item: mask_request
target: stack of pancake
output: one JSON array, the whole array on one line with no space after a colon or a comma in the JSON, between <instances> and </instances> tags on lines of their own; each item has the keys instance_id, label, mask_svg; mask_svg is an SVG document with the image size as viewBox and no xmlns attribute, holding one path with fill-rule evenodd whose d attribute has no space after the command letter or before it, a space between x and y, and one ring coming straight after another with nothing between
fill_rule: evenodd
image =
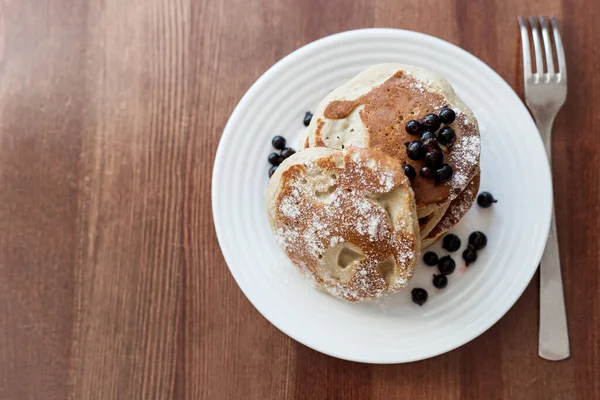
<instances>
[{"instance_id":1,"label":"stack of pancake","mask_svg":"<svg viewBox=\"0 0 600 400\"><path fill-rule=\"evenodd\" d=\"M473 203L479 188L480 137L477 122L471 111L456 95L447 81L439 75L423 69L401 64L380 64L367 69L345 84L331 92L319 105L301 141L301 151L283 162L270 181L267 193L269 220L282 248L294 263L321 288L338 297L351 301L375 297L401 289L412 275L420 250L432 244L460 220ZM416 139L405 130L406 121L419 119L430 113L437 114L444 106L452 109L457 117L449 125L457 135L451 146L441 146L446 163L453 168L452 178L445 182L424 178L417 173L424 165L424 160L412 160L407 155L406 144ZM404 165L412 165L418 175L410 182L403 175Z\"/></svg>"}]
</instances>

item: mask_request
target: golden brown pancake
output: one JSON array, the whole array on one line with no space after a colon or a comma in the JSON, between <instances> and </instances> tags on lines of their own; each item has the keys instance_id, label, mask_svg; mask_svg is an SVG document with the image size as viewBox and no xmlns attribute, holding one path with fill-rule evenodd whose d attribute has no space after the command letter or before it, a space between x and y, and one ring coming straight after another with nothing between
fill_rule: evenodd
<instances>
[{"instance_id":1,"label":"golden brown pancake","mask_svg":"<svg viewBox=\"0 0 600 400\"><path fill-rule=\"evenodd\" d=\"M398 160L374 149L349 148L343 151L326 148L311 148L295 154L283 162L272 177L267 188L267 210L271 227L281 247L293 263L320 288L347 301L357 301L394 292L404 287L412 276L420 247L420 240L413 192Z\"/></svg>"}]
</instances>

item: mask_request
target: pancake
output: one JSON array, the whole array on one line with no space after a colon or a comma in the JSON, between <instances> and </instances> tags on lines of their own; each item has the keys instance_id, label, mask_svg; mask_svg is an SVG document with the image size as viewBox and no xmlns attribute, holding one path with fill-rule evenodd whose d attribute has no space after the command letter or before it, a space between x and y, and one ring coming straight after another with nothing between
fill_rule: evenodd
<instances>
[{"instance_id":1,"label":"pancake","mask_svg":"<svg viewBox=\"0 0 600 400\"><path fill-rule=\"evenodd\" d=\"M327 95L319 105L300 143L302 148L314 147L347 148L351 146L363 148L376 148L396 158L403 164L411 164L418 172L423 165L423 161L415 161L408 158L406 152L406 143L419 138L406 133L405 125L408 120L421 118L428 113L438 113L444 105L456 111L456 119L450 126L456 132L456 139L451 150L445 146L441 146L445 154L445 162L453 167L454 175L448 182L439 184L419 176L412 182L419 218L431 215L459 196L478 171L480 152L480 140L477 122L471 110L457 97L449 83L439 74L423 69L401 64L381 64L369 68Z\"/></svg>"},{"instance_id":2,"label":"pancake","mask_svg":"<svg viewBox=\"0 0 600 400\"><path fill-rule=\"evenodd\" d=\"M311 148L295 154L284 161L270 179L266 193L268 217L273 232L280 246L292 262L321 289L332 295L351 302L372 298L397 291L404 287L412 276L419 255L420 241L414 194L398 160L374 149L349 148L342 151L328 148Z\"/></svg>"},{"instance_id":3,"label":"pancake","mask_svg":"<svg viewBox=\"0 0 600 400\"><path fill-rule=\"evenodd\" d=\"M434 229L445 214L449 207L452 202L449 202L439 207L435 212L434 212L419 219L420 232L420 236L424 238L427 237L430 232Z\"/></svg>"},{"instance_id":4,"label":"pancake","mask_svg":"<svg viewBox=\"0 0 600 400\"><path fill-rule=\"evenodd\" d=\"M432 230L426 233L421 230L422 238L421 248L424 249L434 243L462 219L471 207L476 199L480 183L480 173L478 172L468 185L466 189L455 199L450 204L443 216Z\"/></svg>"}]
</instances>

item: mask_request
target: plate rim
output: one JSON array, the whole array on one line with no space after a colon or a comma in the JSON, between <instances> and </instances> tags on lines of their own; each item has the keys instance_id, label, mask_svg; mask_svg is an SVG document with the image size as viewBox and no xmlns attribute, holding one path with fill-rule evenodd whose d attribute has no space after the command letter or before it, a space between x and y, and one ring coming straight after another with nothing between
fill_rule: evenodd
<instances>
[{"instance_id":1,"label":"plate rim","mask_svg":"<svg viewBox=\"0 0 600 400\"><path fill-rule=\"evenodd\" d=\"M268 78L279 70L284 68L310 48L329 41L333 42L341 37L356 35L378 35L395 34L412 36L418 39L429 41L435 41L445 46L449 46L462 53L473 62L496 77L499 83L513 95L516 102L526 111L527 117L537 131L537 126L526 106L516 92L503 77L482 60L459 46L438 37L415 31L392 28L364 28L345 31L322 37L306 44L294 50L279 60L261 74L245 92L232 111L220 137L215 156L213 165L211 189L211 202L213 223L221 252L229 270L237 285L248 300L261 316L283 333L298 342L310 348L333 357L349 361L374 364L397 364L417 361L434 357L459 348L476 338L488 330L500 320L514 305L521 297L538 269L547 240L550 228L553 203L553 193L551 169L547 156L542 166L538 165L547 177L549 199L544 221L540 221L543 234L537 247L529 250L533 254L532 259L538 260L523 280L514 286L519 286L515 298L503 302L492 317L484 320L474 330L464 333L463 337L455 343L442 345L439 349L429 352L425 352L417 356L391 360L382 360L365 357L352 357L324 348L317 343L308 343L297 334L286 329L266 315L256 304L248 293L240 283L238 275L230 266L231 257L222 250L225 236L224 227L217 222L220 218L220 206L217 196L217 182L223 168L223 163L219 162L225 151L226 144L234 137L235 131L231 128L239 117L241 110L250 99L252 94L259 89ZM539 146L543 149L543 143L539 133L536 137Z\"/></svg>"}]
</instances>

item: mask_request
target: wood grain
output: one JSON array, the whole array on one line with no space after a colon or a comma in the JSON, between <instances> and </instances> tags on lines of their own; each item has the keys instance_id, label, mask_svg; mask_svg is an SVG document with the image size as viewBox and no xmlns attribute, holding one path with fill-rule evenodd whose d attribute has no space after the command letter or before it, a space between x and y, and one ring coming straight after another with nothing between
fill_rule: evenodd
<instances>
[{"instance_id":1,"label":"wood grain","mask_svg":"<svg viewBox=\"0 0 600 400\"><path fill-rule=\"evenodd\" d=\"M596 70L600 60L600 2L589 0L578 4L567 0L422 1L394 0L327 1L307 0L129 0L5 0L0 2L0 399L366 399L387 398L438 399L600 399L600 175L600 112L600 81ZM490 330L463 347L432 359L405 365L373 366L332 359L296 343L268 323L247 301L226 269L212 225L210 191L213 158L226 119L247 88L272 64L301 45L335 32L364 27L396 27L429 33L459 45L485 61L522 95L520 50L516 16L542 13L560 17L569 67L569 98L556 123L554 146L555 196L572 351L572 359L554 364L537 358L538 279L534 279L516 305Z\"/></svg>"}]
</instances>

